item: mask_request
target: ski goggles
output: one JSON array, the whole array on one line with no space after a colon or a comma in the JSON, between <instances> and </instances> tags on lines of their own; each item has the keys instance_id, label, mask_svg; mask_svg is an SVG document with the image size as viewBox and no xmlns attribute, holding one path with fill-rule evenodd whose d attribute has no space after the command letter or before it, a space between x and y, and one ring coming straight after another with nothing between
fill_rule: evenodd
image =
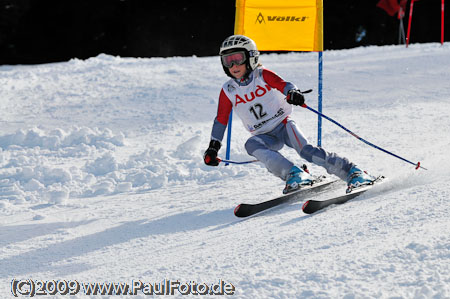
<instances>
[{"instance_id":1,"label":"ski goggles","mask_svg":"<svg viewBox=\"0 0 450 299\"><path fill-rule=\"evenodd\" d=\"M225 54L221 56L222 63L224 67L230 68L234 65L233 64L238 66L244 64L246 61L246 57L245 52L241 51L239 52L234 52L229 54Z\"/></svg>"}]
</instances>

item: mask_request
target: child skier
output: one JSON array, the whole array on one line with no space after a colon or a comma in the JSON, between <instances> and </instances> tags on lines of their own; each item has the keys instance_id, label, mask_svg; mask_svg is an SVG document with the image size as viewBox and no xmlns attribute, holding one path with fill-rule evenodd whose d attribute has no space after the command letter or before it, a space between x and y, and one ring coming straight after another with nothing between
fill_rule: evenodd
<instances>
[{"instance_id":1,"label":"child skier","mask_svg":"<svg viewBox=\"0 0 450 299\"><path fill-rule=\"evenodd\" d=\"M302 185L311 184L314 179L309 173L298 167L278 152L285 145L294 148L303 159L325 168L327 172L345 180L350 188L371 183L375 178L362 171L354 164L345 158L310 144L291 118L289 117L292 112L292 105L300 106L304 104L304 97L301 91L292 83L284 80L275 73L258 64L259 53L253 40L245 36L239 35L232 35L224 40L219 53L224 71L231 79L224 84L220 93L217 114L213 124L210 143L204 154L204 161L207 165L216 166L220 163L217 157L228 121L230 112L233 108L247 129L253 136L244 144L248 154L256 158L265 165L269 171L286 182L283 194L297 189Z\"/></svg>"}]
</instances>

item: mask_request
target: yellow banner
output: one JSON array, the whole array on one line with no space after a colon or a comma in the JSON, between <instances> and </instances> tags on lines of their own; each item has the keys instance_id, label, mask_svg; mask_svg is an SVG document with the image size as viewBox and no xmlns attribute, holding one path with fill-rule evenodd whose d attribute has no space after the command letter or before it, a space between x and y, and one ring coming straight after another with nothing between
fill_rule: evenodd
<instances>
[{"instance_id":1,"label":"yellow banner","mask_svg":"<svg viewBox=\"0 0 450 299\"><path fill-rule=\"evenodd\" d=\"M236 0L235 33L247 36L255 41L259 50L264 51L323 51L323 0L283 0L279 1L271 0Z\"/></svg>"}]
</instances>

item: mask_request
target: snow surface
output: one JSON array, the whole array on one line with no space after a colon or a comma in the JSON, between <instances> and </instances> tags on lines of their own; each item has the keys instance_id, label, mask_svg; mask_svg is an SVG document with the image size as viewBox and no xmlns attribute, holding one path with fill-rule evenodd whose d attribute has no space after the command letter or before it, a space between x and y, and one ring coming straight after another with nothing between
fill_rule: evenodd
<instances>
[{"instance_id":1,"label":"snow surface","mask_svg":"<svg viewBox=\"0 0 450 299\"><path fill-rule=\"evenodd\" d=\"M68 62L27 66L0 66L0 294L2 298L12 297L10 284L13 279L54 280L76 280L80 282L160 282L164 280L213 284L221 280L233 284L236 298L450 298L450 192L448 182L450 178L450 44L413 44L407 49L402 46L370 47L324 52L324 113L371 142L414 162L420 161L428 170L415 170L413 166L364 144L333 124L324 120L323 147L347 157L373 174L383 174L390 179L378 188L355 200L310 216L301 211L301 202L289 204L243 221L233 215L233 208L241 202L254 203L280 195L284 183L268 173L261 164L208 167L203 164L202 155L208 144L220 89L226 79L217 57L159 58L144 59L124 58L102 55L85 60L74 59ZM304 89L315 89L306 102L316 108L317 96L317 53L312 53L261 54L263 64ZM297 108L292 116L310 140L316 142L317 116L306 109ZM232 159L240 161L250 159L243 146L249 135L236 119L233 126ZM303 163L293 150L285 148L281 151L298 164ZM325 174L323 169L309 164L312 173ZM321 198L344 192L344 185ZM73 298L89 298L81 292ZM143 293L131 298L144 298Z\"/></svg>"}]
</instances>

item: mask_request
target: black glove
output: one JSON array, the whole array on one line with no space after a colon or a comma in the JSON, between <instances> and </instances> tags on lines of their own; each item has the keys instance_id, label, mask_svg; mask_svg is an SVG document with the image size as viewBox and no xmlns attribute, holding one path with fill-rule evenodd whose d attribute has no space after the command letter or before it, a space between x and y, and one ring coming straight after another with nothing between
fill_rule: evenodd
<instances>
[{"instance_id":1,"label":"black glove","mask_svg":"<svg viewBox=\"0 0 450 299\"><path fill-rule=\"evenodd\" d=\"M204 156L204 163L210 166L217 166L219 165L219 161L217 159L217 154L221 147L221 143L219 141L215 140L211 140L209 146L209 148L205 151Z\"/></svg>"},{"instance_id":2,"label":"black glove","mask_svg":"<svg viewBox=\"0 0 450 299\"><path fill-rule=\"evenodd\" d=\"M294 105L301 106L305 103L305 99L302 92L300 90L292 89L290 91L289 89L286 99L288 103Z\"/></svg>"}]
</instances>

